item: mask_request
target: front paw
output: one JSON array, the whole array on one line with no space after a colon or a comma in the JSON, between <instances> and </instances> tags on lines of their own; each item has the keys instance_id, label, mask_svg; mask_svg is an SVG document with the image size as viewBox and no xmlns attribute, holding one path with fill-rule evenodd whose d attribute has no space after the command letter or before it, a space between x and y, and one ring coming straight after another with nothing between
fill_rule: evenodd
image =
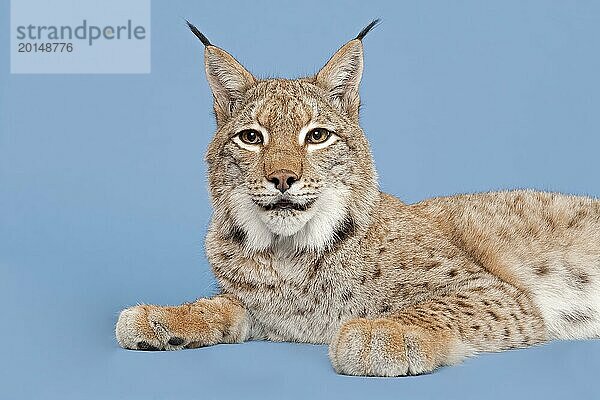
<instances>
[{"instance_id":1,"label":"front paw","mask_svg":"<svg viewBox=\"0 0 600 400\"><path fill-rule=\"evenodd\" d=\"M140 350L176 350L186 348L199 347L206 344L207 325L202 320L199 315L194 315L187 306L171 307L163 307L148 305L141 305L125 309L120 313L115 330L117 340L120 346L127 349Z\"/></svg>"},{"instance_id":2,"label":"front paw","mask_svg":"<svg viewBox=\"0 0 600 400\"><path fill-rule=\"evenodd\" d=\"M330 345L329 354L334 368L339 374L371 376L399 376L420 374L430 372L438 366L443 355L444 342L442 338L417 326L407 326L391 319L354 319L347 322L341 327Z\"/></svg>"}]
</instances>

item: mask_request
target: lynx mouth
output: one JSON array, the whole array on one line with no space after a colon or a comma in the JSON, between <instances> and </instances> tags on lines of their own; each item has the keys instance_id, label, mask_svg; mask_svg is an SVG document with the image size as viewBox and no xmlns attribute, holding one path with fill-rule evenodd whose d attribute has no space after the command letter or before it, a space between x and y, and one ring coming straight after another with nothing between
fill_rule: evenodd
<instances>
[{"instance_id":1,"label":"lynx mouth","mask_svg":"<svg viewBox=\"0 0 600 400\"><path fill-rule=\"evenodd\" d=\"M269 211L290 210L301 211L305 211L314 203L314 199L302 204L291 201L287 199L282 199L270 204L265 205L261 204L260 205L264 210Z\"/></svg>"}]
</instances>

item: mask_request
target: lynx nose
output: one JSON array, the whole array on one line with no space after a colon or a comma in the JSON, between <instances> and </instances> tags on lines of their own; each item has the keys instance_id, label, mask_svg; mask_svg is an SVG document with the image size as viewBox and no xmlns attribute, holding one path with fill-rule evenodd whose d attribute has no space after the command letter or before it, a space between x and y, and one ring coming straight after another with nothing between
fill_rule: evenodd
<instances>
[{"instance_id":1,"label":"lynx nose","mask_svg":"<svg viewBox=\"0 0 600 400\"><path fill-rule=\"evenodd\" d=\"M297 181L299 178L296 173L288 170L277 170L267 176L267 179L274 184L277 189L283 193L289 189L293 183Z\"/></svg>"}]
</instances>

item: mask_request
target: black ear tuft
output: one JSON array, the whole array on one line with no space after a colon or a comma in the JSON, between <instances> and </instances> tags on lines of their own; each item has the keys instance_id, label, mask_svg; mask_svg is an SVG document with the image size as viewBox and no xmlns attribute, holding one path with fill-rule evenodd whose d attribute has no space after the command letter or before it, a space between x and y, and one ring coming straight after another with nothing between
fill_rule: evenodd
<instances>
[{"instance_id":1,"label":"black ear tuft","mask_svg":"<svg viewBox=\"0 0 600 400\"><path fill-rule=\"evenodd\" d=\"M357 35L356 39L361 40L366 36L369 31L373 29L376 25L377 25L382 21L378 18L374 20L368 25Z\"/></svg>"},{"instance_id":2,"label":"black ear tuft","mask_svg":"<svg viewBox=\"0 0 600 400\"><path fill-rule=\"evenodd\" d=\"M211 42L210 42L206 36L202 33L192 24L187 20L185 20L188 27L194 34L204 45L205 46L212 46Z\"/></svg>"}]
</instances>

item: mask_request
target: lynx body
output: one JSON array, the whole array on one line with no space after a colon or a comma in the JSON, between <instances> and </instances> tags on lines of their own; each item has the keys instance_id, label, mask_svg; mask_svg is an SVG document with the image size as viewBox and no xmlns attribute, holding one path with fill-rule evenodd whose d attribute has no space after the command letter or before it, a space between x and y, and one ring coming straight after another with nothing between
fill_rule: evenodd
<instances>
[{"instance_id":1,"label":"lynx body","mask_svg":"<svg viewBox=\"0 0 600 400\"><path fill-rule=\"evenodd\" d=\"M373 22L354 39L344 45L314 77L293 80L279 79L257 80L227 52L211 44L193 25L189 26L205 46L205 68L214 98L217 131L207 153L209 186L214 212L206 240L207 255L223 294L174 307L142 305L123 310L116 325L117 342L124 348L146 350L172 350L257 339L329 344L332 365L341 374L395 376L428 372L440 366L453 364L478 352L524 347L555 339L594 338L600 336L600 201L590 198L529 191L500 192L437 198L410 205L379 191L368 142L359 125L359 85L363 67L362 37L374 26Z\"/></svg>"}]
</instances>

